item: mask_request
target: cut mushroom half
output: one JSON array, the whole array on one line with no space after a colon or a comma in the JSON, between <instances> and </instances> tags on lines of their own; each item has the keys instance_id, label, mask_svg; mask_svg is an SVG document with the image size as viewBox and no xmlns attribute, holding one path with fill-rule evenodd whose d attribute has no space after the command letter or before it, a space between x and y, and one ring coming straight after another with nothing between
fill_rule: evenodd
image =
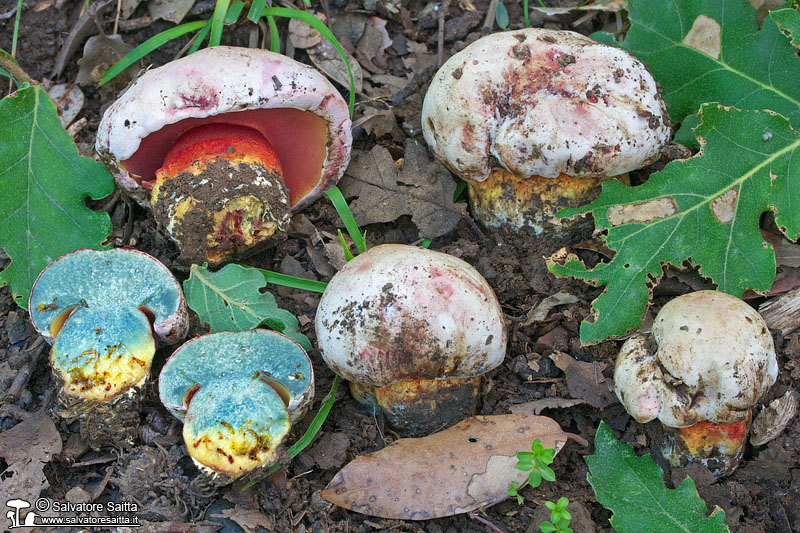
<instances>
[{"instance_id":1,"label":"cut mushroom half","mask_svg":"<svg viewBox=\"0 0 800 533\"><path fill-rule=\"evenodd\" d=\"M778 367L772 338L763 319L751 306L736 297L716 291L700 291L679 296L667 303L658 313L653 324L651 337L639 333L624 342L616 363L614 377L616 394L633 418L642 423L658 419L664 427L666 437L661 450L672 466L683 466L688 462L696 462L708 467L717 478L727 476L735 470L743 454L752 417L752 408L763 398L777 378Z\"/></svg>"},{"instance_id":2,"label":"cut mushroom half","mask_svg":"<svg viewBox=\"0 0 800 533\"><path fill-rule=\"evenodd\" d=\"M399 245L382 245L370 249L350 261L330 280L318 307L315 324L319 346L325 361L332 370L350 382L350 390L356 400L382 412L390 424L407 435L420 436L447 427L474 413L481 376L504 361L506 346L506 333L502 310L492 289L483 277L468 263L449 255L415 246Z\"/></svg>"},{"instance_id":3,"label":"cut mushroom half","mask_svg":"<svg viewBox=\"0 0 800 533\"><path fill-rule=\"evenodd\" d=\"M291 211L306 206L339 180L350 159L351 123L346 102L321 73L288 57L264 50L219 46L199 51L145 73L105 112L97 132L96 149L120 186L143 205L152 207L158 225L178 244L184 261L217 263L246 252L250 253L285 237Z\"/></svg>"},{"instance_id":4,"label":"cut mushroom half","mask_svg":"<svg viewBox=\"0 0 800 533\"><path fill-rule=\"evenodd\" d=\"M160 399L167 409L184 423L183 435L189 454L197 466L220 486L242 477L254 475L279 461L283 452L282 443L293 423L305 414L312 402L314 393L313 369L306 353L295 341L274 331L259 329L245 332L222 332L205 335L187 342L174 353L162 370L159 381Z\"/></svg>"},{"instance_id":5,"label":"cut mushroom half","mask_svg":"<svg viewBox=\"0 0 800 533\"><path fill-rule=\"evenodd\" d=\"M31 320L35 328L52 346L50 363L62 386L59 395L62 416L79 416L82 435L94 446L132 444L138 427L138 407L145 383L149 376L157 339L169 344L176 343L185 337L188 327L186 304L179 284L166 267L149 255L132 249L116 249L104 251L82 249L62 256L45 268L33 285L29 303Z\"/></svg>"},{"instance_id":6,"label":"cut mushroom half","mask_svg":"<svg viewBox=\"0 0 800 533\"><path fill-rule=\"evenodd\" d=\"M599 193L601 181L644 167L659 158L668 143L671 131L669 117L655 81L644 65L626 51L597 42L575 32L532 28L485 35L450 58L437 72L423 100L422 127L426 142L439 160L470 185L469 195L474 214L487 227L533 228L536 233L564 230L555 214L562 208L586 205Z\"/></svg>"}]
</instances>

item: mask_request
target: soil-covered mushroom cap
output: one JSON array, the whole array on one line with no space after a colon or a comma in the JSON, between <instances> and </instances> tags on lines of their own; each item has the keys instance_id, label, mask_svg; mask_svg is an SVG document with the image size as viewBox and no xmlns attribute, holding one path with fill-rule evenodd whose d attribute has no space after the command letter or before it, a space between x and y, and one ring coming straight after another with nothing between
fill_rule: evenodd
<instances>
[{"instance_id":1,"label":"soil-covered mushroom cap","mask_svg":"<svg viewBox=\"0 0 800 533\"><path fill-rule=\"evenodd\" d=\"M492 289L479 273L467 263L452 256L418 247L402 245L383 245L372 248L350 261L333 277L321 299L317 312L315 326L320 349L327 364L338 374L351 381L381 388L403 380L463 378L481 375L502 362L507 344L502 310Z\"/></svg>"},{"instance_id":2,"label":"soil-covered mushroom cap","mask_svg":"<svg viewBox=\"0 0 800 533\"><path fill-rule=\"evenodd\" d=\"M751 409L769 389L777 378L777 362L772 338L764 321L754 309L736 297L716 291L700 291L681 296L670 301L659 312L652 327L653 346L645 335L635 335L624 344L617 360L614 377L616 393L628 412L640 423L658 418L665 426L680 428L691 426L702 421L709 421L718 424L733 424L745 419Z\"/></svg>"},{"instance_id":3,"label":"soil-covered mushroom cap","mask_svg":"<svg viewBox=\"0 0 800 533\"><path fill-rule=\"evenodd\" d=\"M450 58L436 74L425 97L422 113L423 134L434 153L455 173L469 182L481 182L489 176L492 157L504 168L520 179L535 175L551 178L564 174L574 177L614 176L645 166L658 158L670 135L669 119L654 80L643 64L624 50L605 45L573 32L529 28L489 35L476 41Z\"/></svg>"},{"instance_id":4,"label":"soil-covered mushroom cap","mask_svg":"<svg viewBox=\"0 0 800 533\"><path fill-rule=\"evenodd\" d=\"M184 421L184 437L190 456L205 471L213 475L223 474L226 482L273 463L278 459L281 444L291 425L305 413L313 400L314 378L310 360L301 346L291 339L274 331L258 329L244 332L221 332L201 336L182 345L167 362L160 375L159 388L161 401L173 415Z\"/></svg>"},{"instance_id":5,"label":"soil-covered mushroom cap","mask_svg":"<svg viewBox=\"0 0 800 533\"><path fill-rule=\"evenodd\" d=\"M116 249L104 251L81 249L63 256L51 263L38 277L32 289L29 308L33 325L53 346L51 356L53 369L64 383L62 391L66 396L95 401L102 401L116 396L147 378L155 350L154 333L166 343L176 343L185 336L188 326L186 306L180 286L170 272L158 261L145 253L129 249Z\"/></svg>"},{"instance_id":6,"label":"soil-covered mushroom cap","mask_svg":"<svg viewBox=\"0 0 800 533\"><path fill-rule=\"evenodd\" d=\"M98 128L96 148L114 174L117 182L144 205L149 203L148 189L152 187L155 171L160 167L170 147L181 134L193 127L210 122L240 125L258 130L278 153L293 207L297 208L313 200L339 179L348 163L352 138L348 107L338 92L322 74L310 67L282 55L259 49L218 46L202 50L145 73L105 112Z\"/></svg>"}]
</instances>

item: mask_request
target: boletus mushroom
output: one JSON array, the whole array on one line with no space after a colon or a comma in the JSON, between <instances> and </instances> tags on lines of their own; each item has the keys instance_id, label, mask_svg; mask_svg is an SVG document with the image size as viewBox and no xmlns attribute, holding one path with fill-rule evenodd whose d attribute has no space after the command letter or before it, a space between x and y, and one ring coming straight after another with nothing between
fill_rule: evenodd
<instances>
[{"instance_id":1,"label":"boletus mushroom","mask_svg":"<svg viewBox=\"0 0 800 533\"><path fill-rule=\"evenodd\" d=\"M184 261L218 263L247 251L252 252L284 238L291 212L311 202L339 180L349 160L352 137L347 103L321 73L288 57L264 50L219 46L199 51L143 74L103 115L97 134L96 149L120 186L144 206L152 207L157 224L178 244Z\"/></svg>"},{"instance_id":2,"label":"boletus mushroom","mask_svg":"<svg viewBox=\"0 0 800 533\"><path fill-rule=\"evenodd\" d=\"M184 422L183 437L190 456L196 465L218 485L224 485L242 477L255 475L280 460L283 453L282 443L294 422L304 415L314 398L314 374L309 358L300 345L291 339L271 330L257 329L243 332L221 332L200 336L185 343L170 357L159 376L160 400L170 412Z\"/></svg>"},{"instance_id":3,"label":"boletus mushroom","mask_svg":"<svg viewBox=\"0 0 800 533\"><path fill-rule=\"evenodd\" d=\"M50 364L61 385L59 393L60 414L66 418L79 417L81 435L95 448L107 445L132 445L137 433L140 405L156 347L156 337L168 344L177 343L185 337L188 327L186 304L180 285L165 266L148 254L130 249L115 249L104 251L81 249L58 258L42 271L33 285L29 302L29 310L33 326L52 345Z\"/></svg>"},{"instance_id":4,"label":"boletus mushroom","mask_svg":"<svg viewBox=\"0 0 800 533\"><path fill-rule=\"evenodd\" d=\"M601 181L645 166L657 160L668 142L671 130L669 118L655 81L642 63L622 49L607 46L575 32L530 28L484 36L451 57L437 72L424 98L422 113L422 134L433 152L450 170L469 183L469 196L474 214L487 227L533 228L538 235L548 228L563 230L555 216L561 208L585 205L599 193Z\"/></svg>"},{"instance_id":5,"label":"boletus mushroom","mask_svg":"<svg viewBox=\"0 0 800 533\"><path fill-rule=\"evenodd\" d=\"M637 334L624 343L617 359L614 375L615 391L621 402L634 419L643 423L658 418L664 427L665 439L662 449L664 457L674 466L684 466L688 461L705 465L718 479L736 470L743 453L752 417L751 411L776 380L778 367L772 338L764 321L754 309L736 297L716 291L700 291L679 296L664 305L655 318L650 335Z\"/></svg>"},{"instance_id":6,"label":"boletus mushroom","mask_svg":"<svg viewBox=\"0 0 800 533\"><path fill-rule=\"evenodd\" d=\"M474 412L481 375L501 364L506 351L506 330L499 302L485 279L469 264L450 255L413 246L391 244L374 247L351 260L331 279L318 306L315 322L318 344L324 359L332 370L350 382L350 390L356 400L384 413L390 425L411 436L427 434L457 422Z\"/></svg>"}]
</instances>

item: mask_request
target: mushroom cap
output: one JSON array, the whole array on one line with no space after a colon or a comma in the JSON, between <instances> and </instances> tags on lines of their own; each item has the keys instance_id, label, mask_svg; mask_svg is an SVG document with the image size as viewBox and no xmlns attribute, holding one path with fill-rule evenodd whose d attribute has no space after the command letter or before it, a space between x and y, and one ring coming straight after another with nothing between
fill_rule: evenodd
<instances>
[{"instance_id":1,"label":"mushroom cap","mask_svg":"<svg viewBox=\"0 0 800 533\"><path fill-rule=\"evenodd\" d=\"M51 361L54 369L64 382L64 391L67 395L93 400L103 400L113 397L148 377L155 346L153 332L166 343L177 343L187 334L188 324L186 305L180 285L167 268L148 254L133 249L114 249L102 251L80 249L58 258L42 271L33 285L29 302L29 311L34 328L52 344Z\"/></svg>"},{"instance_id":2,"label":"mushroom cap","mask_svg":"<svg viewBox=\"0 0 800 533\"><path fill-rule=\"evenodd\" d=\"M647 336L639 334L625 342L617 359L614 377L616 394L629 413L639 422L647 422L656 418L669 427L687 427L705 420L719 424L732 424L745 419L749 411L766 393L777 378L777 362L772 338L764 321L754 309L736 297L718 291L700 291L679 296L667 303L658 313L652 327L652 339L658 349L653 350Z\"/></svg>"},{"instance_id":3,"label":"mushroom cap","mask_svg":"<svg viewBox=\"0 0 800 533\"><path fill-rule=\"evenodd\" d=\"M312 403L314 392L314 377L311 363L305 351L297 342L277 332L264 329L256 329L242 332L220 332L203 335L185 343L175 351L162 369L159 380L159 389L161 401L172 414L182 420L191 407L195 393L209 384L222 381L247 382L255 377L266 379L272 386L284 389L286 407L293 422L301 417Z\"/></svg>"},{"instance_id":4,"label":"mushroom cap","mask_svg":"<svg viewBox=\"0 0 800 533\"><path fill-rule=\"evenodd\" d=\"M372 248L348 262L330 281L318 306L315 322L318 343L324 359L334 372L348 380L377 387L384 387L403 380L462 378L480 375L499 365L505 356L506 334L502 311L494 293L484 278L469 264L450 255L414 246L390 244Z\"/></svg>"},{"instance_id":5,"label":"mushroom cap","mask_svg":"<svg viewBox=\"0 0 800 533\"><path fill-rule=\"evenodd\" d=\"M626 51L602 44L574 32L529 28L521 30L491 34L476 41L450 58L437 72L425 96L422 112L423 135L435 155L456 174L469 182L481 182L489 175L492 156L504 169L521 178L537 175L553 179L562 173L574 177L612 176L645 166L659 157L670 137L670 121L655 81L644 65Z\"/></svg>"},{"instance_id":6,"label":"mushroom cap","mask_svg":"<svg viewBox=\"0 0 800 533\"><path fill-rule=\"evenodd\" d=\"M318 182L314 188L293 203L296 208L311 202L341 177L349 161L352 138L348 106L334 86L317 70L282 55L264 50L224 46L218 46L201 50L145 73L118 98L103 115L97 134L96 149L105 160L118 183L145 206L150 201L134 175L126 169L123 162L133 157L146 137L166 127L188 119L200 119L232 112L273 109L295 109L308 112L322 118L327 128L327 151ZM259 129L278 150L283 143L293 140L290 132L271 137L244 112L226 116L227 123L238 123ZM162 155L153 168L158 168L172 142L186 128L174 132L166 139L160 139L154 149ZM291 119L286 125L293 126Z\"/></svg>"}]
</instances>

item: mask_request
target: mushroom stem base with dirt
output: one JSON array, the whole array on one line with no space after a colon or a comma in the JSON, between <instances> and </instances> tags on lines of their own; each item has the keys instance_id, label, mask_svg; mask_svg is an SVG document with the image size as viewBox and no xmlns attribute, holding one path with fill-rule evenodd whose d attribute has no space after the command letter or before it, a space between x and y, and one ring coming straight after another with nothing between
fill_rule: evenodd
<instances>
[{"instance_id":1,"label":"mushroom stem base with dirt","mask_svg":"<svg viewBox=\"0 0 800 533\"><path fill-rule=\"evenodd\" d=\"M402 381L383 387L375 387L350 381L350 392L358 402L369 407L375 412L380 409L390 426L407 436L415 437L430 434L474 414L480 383L480 376L464 378L454 378L434 380L428 379L419 379Z\"/></svg>"},{"instance_id":2,"label":"mushroom stem base with dirt","mask_svg":"<svg viewBox=\"0 0 800 533\"><path fill-rule=\"evenodd\" d=\"M517 230L524 227L533 228L537 235L544 232L555 234L584 227L591 227L590 221L575 221L568 224L558 219L556 215L561 209L584 206L592 201L599 195L602 183L610 178L576 178L563 174L555 178L548 178L536 175L523 179L501 168L494 168L490 173L488 178L482 182L470 183L468 188L470 205L475 216L486 226L492 228L507 227ZM613 177L629 185L628 173Z\"/></svg>"},{"instance_id":3,"label":"mushroom stem base with dirt","mask_svg":"<svg viewBox=\"0 0 800 533\"><path fill-rule=\"evenodd\" d=\"M685 428L675 428L663 425L664 437L662 452L665 459L674 467L682 467L691 462L699 463L708 468L717 479L730 475L735 471L743 455L752 420L751 412L748 411L747 417L739 422L731 424L718 424L708 421L703 421Z\"/></svg>"}]
</instances>

